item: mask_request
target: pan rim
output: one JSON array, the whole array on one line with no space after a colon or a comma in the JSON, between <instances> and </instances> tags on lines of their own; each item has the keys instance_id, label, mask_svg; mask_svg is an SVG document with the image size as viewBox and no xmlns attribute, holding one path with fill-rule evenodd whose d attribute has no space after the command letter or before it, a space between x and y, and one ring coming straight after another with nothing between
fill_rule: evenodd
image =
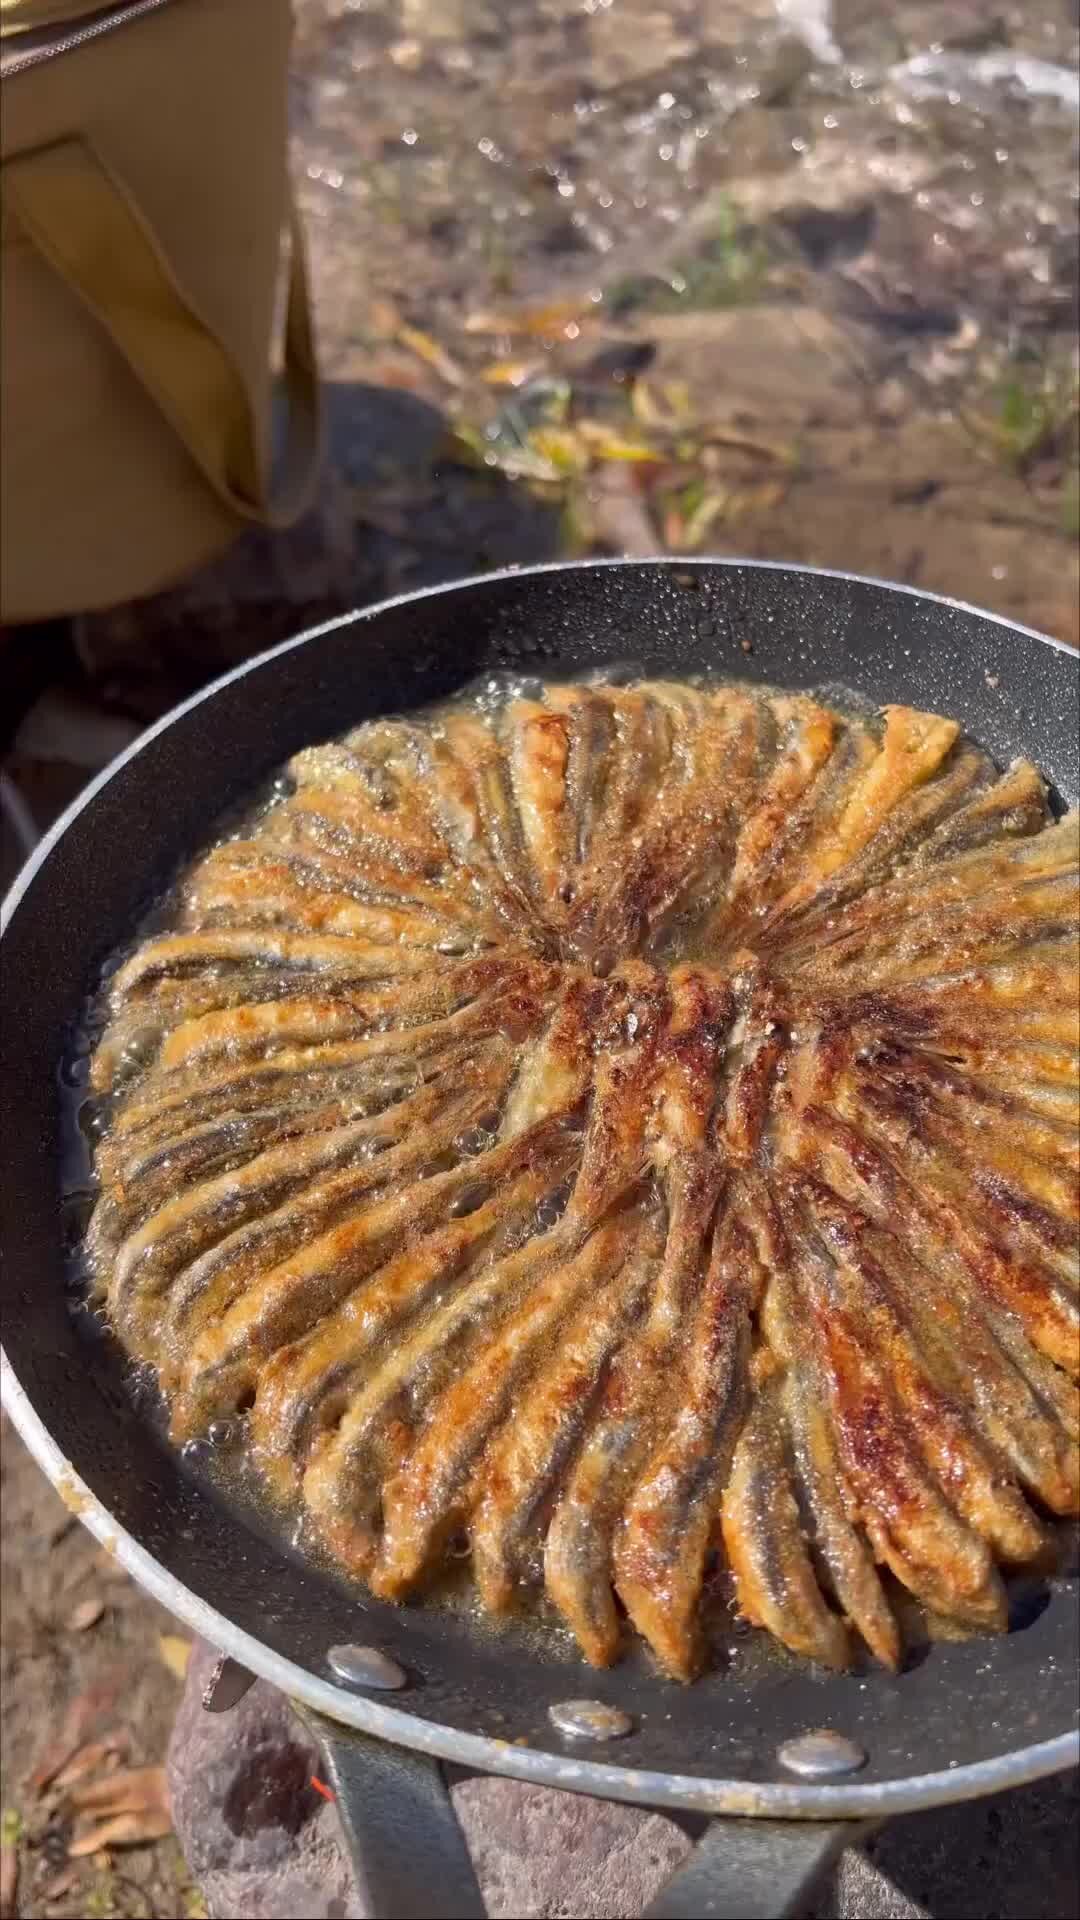
<instances>
[{"instance_id":1,"label":"pan rim","mask_svg":"<svg viewBox=\"0 0 1080 1920\"><path fill-rule=\"evenodd\" d=\"M631 1803L737 1816L820 1819L884 1817L996 1792L1065 1770L1080 1762L1080 1732L1067 1732L990 1759L895 1780L832 1785L712 1779L643 1770L520 1747L425 1720L322 1680L243 1631L165 1569L113 1517L64 1456L0 1348L0 1400L29 1451L71 1509L144 1588L196 1632L270 1684L328 1718L380 1738L471 1769ZM545 574L628 567L674 568L681 572L724 566L820 577L882 589L977 617L1076 657L1065 642L961 600L846 571L727 556L653 557L638 559L610 558L505 568L400 594L335 616L242 662L163 715L89 783L57 820L19 872L0 907L0 935L5 931L32 881L70 825L126 763L168 727L229 684L274 659L342 627L376 617L395 607L433 597Z\"/></svg>"},{"instance_id":2,"label":"pan rim","mask_svg":"<svg viewBox=\"0 0 1080 1920\"><path fill-rule=\"evenodd\" d=\"M112 1516L67 1460L31 1403L4 1352L0 1348L0 1401L31 1453L68 1507L145 1590L211 1645L307 1708L347 1727L470 1770L625 1802L727 1816L790 1819L879 1819L979 1797L1039 1780L1080 1764L1080 1729L986 1760L889 1781L828 1785L702 1778L615 1765L526 1748L429 1721L322 1680L238 1627L165 1569Z\"/></svg>"},{"instance_id":3,"label":"pan rim","mask_svg":"<svg viewBox=\"0 0 1080 1920\"><path fill-rule=\"evenodd\" d=\"M843 570L730 555L613 557L540 563L529 567L512 565L405 592L338 614L246 659L213 680L153 722L87 784L51 826L11 884L0 905L0 938L27 888L62 833L115 775L159 734L227 686L265 664L339 628L378 617L396 607L475 588L551 574L634 568L662 568L683 573L720 566L767 572L790 573L872 587L985 620L1010 632L1035 640L1056 652L1077 659L1077 651L1065 641L966 601L886 579Z\"/></svg>"}]
</instances>

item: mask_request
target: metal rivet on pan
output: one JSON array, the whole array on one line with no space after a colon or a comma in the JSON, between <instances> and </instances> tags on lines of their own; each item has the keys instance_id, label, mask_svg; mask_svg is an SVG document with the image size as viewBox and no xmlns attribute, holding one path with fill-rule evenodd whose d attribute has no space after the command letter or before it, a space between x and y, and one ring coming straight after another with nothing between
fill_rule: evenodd
<instances>
[{"instance_id":1,"label":"metal rivet on pan","mask_svg":"<svg viewBox=\"0 0 1080 1920\"><path fill-rule=\"evenodd\" d=\"M227 1712L237 1705L254 1684L255 1675L230 1656L220 1655L217 1660L201 1696L203 1708L215 1713Z\"/></svg>"},{"instance_id":2,"label":"metal rivet on pan","mask_svg":"<svg viewBox=\"0 0 1080 1920\"><path fill-rule=\"evenodd\" d=\"M633 1730L633 1722L627 1714L602 1702L584 1699L559 1703L548 1708L549 1717L556 1729L567 1738L599 1741L614 1739L627 1735Z\"/></svg>"},{"instance_id":3,"label":"metal rivet on pan","mask_svg":"<svg viewBox=\"0 0 1080 1920\"><path fill-rule=\"evenodd\" d=\"M778 1760L786 1769L808 1779L821 1779L857 1771L866 1763L867 1755L864 1749L852 1740L827 1728L808 1732L785 1742L778 1748Z\"/></svg>"},{"instance_id":4,"label":"metal rivet on pan","mask_svg":"<svg viewBox=\"0 0 1080 1920\"><path fill-rule=\"evenodd\" d=\"M337 1678L352 1686L382 1690L398 1690L407 1684L407 1675L398 1663L374 1647L349 1644L330 1648L327 1662Z\"/></svg>"}]
</instances>

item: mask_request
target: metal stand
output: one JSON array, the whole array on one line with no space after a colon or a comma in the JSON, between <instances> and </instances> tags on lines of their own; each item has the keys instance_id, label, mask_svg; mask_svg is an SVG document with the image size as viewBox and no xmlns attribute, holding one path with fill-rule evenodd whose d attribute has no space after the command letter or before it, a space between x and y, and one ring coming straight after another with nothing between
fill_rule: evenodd
<instances>
[{"instance_id":1,"label":"metal stand","mask_svg":"<svg viewBox=\"0 0 1080 1920\"><path fill-rule=\"evenodd\" d=\"M359 1882L376 1920L484 1920L483 1899L440 1764L429 1757L389 1745L299 1707L301 1716L320 1745ZM793 1920L802 1912L821 1878L846 1846L859 1842L870 1828L856 1821L821 1822L723 1818L712 1821L688 1860L652 1901L644 1920Z\"/></svg>"}]
</instances>

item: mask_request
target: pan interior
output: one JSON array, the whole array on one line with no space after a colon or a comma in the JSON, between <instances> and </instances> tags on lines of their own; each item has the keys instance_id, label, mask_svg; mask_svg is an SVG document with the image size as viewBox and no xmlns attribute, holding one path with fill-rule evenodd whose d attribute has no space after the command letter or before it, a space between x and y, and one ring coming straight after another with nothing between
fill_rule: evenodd
<instances>
[{"instance_id":1,"label":"pan interior","mask_svg":"<svg viewBox=\"0 0 1080 1920\"><path fill-rule=\"evenodd\" d=\"M648 564L559 569L494 577L358 614L259 660L174 716L104 782L41 860L16 905L5 937L7 1177L3 1189L4 1340L14 1372L65 1456L114 1517L164 1569L233 1623L323 1680L328 1648L347 1641L377 1644L404 1662L415 1684L395 1705L449 1727L550 1750L549 1705L573 1697L596 1697L628 1709L637 1732L605 1756L635 1768L750 1781L776 1779L776 1744L807 1726L826 1724L859 1740L870 1755L866 1780L884 1781L989 1759L1067 1731L1075 1722L1076 1606L1068 1579L1016 1590L1014 1631L1005 1642L975 1641L923 1650L899 1679L877 1671L826 1677L765 1647L764 1636L734 1637L732 1663L685 1690L658 1678L638 1654L600 1674L555 1640L523 1629L490 1630L465 1613L388 1608L285 1547L254 1511L238 1513L180 1463L133 1408L120 1357L108 1341L89 1343L68 1308L59 1188L59 1058L99 964L130 934L144 904L209 836L220 813L246 796L295 749L379 712L397 712L448 694L486 670L559 674L628 662L681 677L698 671L881 701L898 700L952 714L1003 763L1022 750L1038 763L1067 804L1078 794L1076 656L968 609L845 577L739 564Z\"/></svg>"}]
</instances>

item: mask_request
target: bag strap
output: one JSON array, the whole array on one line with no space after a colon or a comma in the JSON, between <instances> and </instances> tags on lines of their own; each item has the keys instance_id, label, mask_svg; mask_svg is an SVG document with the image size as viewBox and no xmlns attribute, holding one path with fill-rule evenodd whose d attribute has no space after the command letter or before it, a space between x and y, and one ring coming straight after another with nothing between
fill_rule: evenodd
<instances>
[{"instance_id":1,"label":"bag strap","mask_svg":"<svg viewBox=\"0 0 1080 1920\"><path fill-rule=\"evenodd\" d=\"M290 208L291 259L284 346L284 369L289 425L279 484L271 487L251 399L235 362L179 284L134 200L85 138L70 138L3 162L0 174L3 201L40 253L101 324L223 504L241 518L277 529L291 524L308 500L317 471L321 441L319 393L302 231L294 203Z\"/></svg>"}]
</instances>

